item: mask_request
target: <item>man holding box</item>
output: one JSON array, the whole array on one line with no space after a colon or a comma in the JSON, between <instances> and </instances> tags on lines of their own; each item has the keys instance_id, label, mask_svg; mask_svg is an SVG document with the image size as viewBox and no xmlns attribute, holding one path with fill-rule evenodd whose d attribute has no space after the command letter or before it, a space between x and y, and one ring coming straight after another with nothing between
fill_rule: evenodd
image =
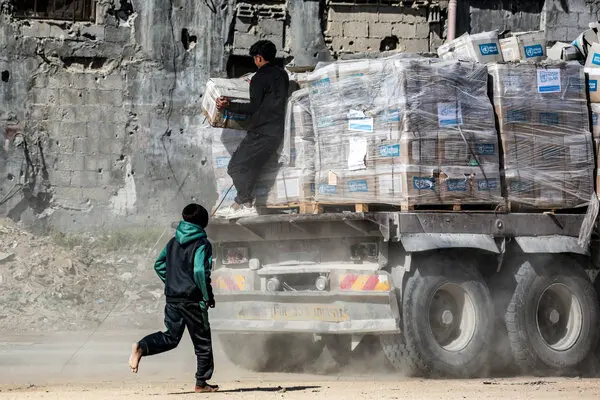
<instances>
[{"instance_id":1,"label":"man holding box","mask_svg":"<svg viewBox=\"0 0 600 400\"><path fill-rule=\"evenodd\" d=\"M233 154L228 166L228 173L231 177L237 192L234 204L230 207L217 211L216 215L221 217L234 218L256 215L256 211L253 205L254 197L253 191L257 180L264 165L278 150L283 140L285 117L285 110L288 96L289 84L289 78L287 72L274 64L277 50L275 45L271 41L261 40L252 45L249 52L258 68L258 72L253 76L250 85L250 103L242 103L231 101L223 96L217 100L217 108L251 116L247 135Z\"/></svg>"}]
</instances>

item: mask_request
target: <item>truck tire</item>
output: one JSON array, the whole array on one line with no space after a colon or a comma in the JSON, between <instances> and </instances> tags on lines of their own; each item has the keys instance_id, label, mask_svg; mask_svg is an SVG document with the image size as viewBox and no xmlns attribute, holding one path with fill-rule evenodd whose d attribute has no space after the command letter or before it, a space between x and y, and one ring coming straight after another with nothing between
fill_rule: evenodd
<instances>
[{"instance_id":1,"label":"truck tire","mask_svg":"<svg viewBox=\"0 0 600 400\"><path fill-rule=\"evenodd\" d=\"M416 268L411 276L407 279L403 295L402 311L403 329L402 335L382 336L381 341L384 352L392 365L412 375L464 377L475 377L487 373L486 368L494 323L491 295L483 279L473 264L450 254L438 254L420 257L415 264Z\"/></svg>"},{"instance_id":2,"label":"truck tire","mask_svg":"<svg viewBox=\"0 0 600 400\"><path fill-rule=\"evenodd\" d=\"M233 364L255 372L295 372L302 371L313 364L318 359L322 352L324 344L320 341L314 341L312 335L276 334L223 334L219 336L225 355Z\"/></svg>"},{"instance_id":3,"label":"truck tire","mask_svg":"<svg viewBox=\"0 0 600 400\"><path fill-rule=\"evenodd\" d=\"M351 362L353 353L352 348L352 337L349 335L328 335L323 337L323 341L325 346L329 352L335 362L341 367L346 366Z\"/></svg>"},{"instance_id":4,"label":"truck tire","mask_svg":"<svg viewBox=\"0 0 600 400\"><path fill-rule=\"evenodd\" d=\"M531 256L523 259L517 267L514 275L516 286L505 315L509 341L515 361L523 373L542 375L553 374L565 374L572 370L585 360L598 343L598 305L595 290L581 267L572 257L560 256Z\"/></svg>"},{"instance_id":5,"label":"truck tire","mask_svg":"<svg viewBox=\"0 0 600 400\"><path fill-rule=\"evenodd\" d=\"M269 337L265 334L221 334L218 336L224 353L228 360L235 365L254 372L264 372L268 370L272 357L267 350Z\"/></svg>"},{"instance_id":6,"label":"truck tire","mask_svg":"<svg viewBox=\"0 0 600 400\"><path fill-rule=\"evenodd\" d=\"M309 371L322 353L324 348L324 344L321 340L315 341L312 334L276 334L269 337L270 362L271 372L300 372Z\"/></svg>"}]
</instances>

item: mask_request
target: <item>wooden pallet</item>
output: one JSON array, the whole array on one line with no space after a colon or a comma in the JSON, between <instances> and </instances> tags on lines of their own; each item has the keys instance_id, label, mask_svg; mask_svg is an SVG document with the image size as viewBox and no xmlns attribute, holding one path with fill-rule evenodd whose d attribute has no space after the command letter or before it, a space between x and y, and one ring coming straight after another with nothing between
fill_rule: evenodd
<instances>
[{"instance_id":1,"label":"wooden pallet","mask_svg":"<svg viewBox=\"0 0 600 400\"><path fill-rule=\"evenodd\" d=\"M500 213L507 212L508 209L506 203L459 204L461 203L447 204L421 204L412 202L408 202L394 205L386 204L360 203L338 202L300 202L296 203L289 203L278 205L258 206L267 212L272 211L292 210L300 214L321 214L327 212L334 212L347 211L359 213L365 213L370 211L407 212L495 212Z\"/></svg>"},{"instance_id":2,"label":"wooden pallet","mask_svg":"<svg viewBox=\"0 0 600 400\"><path fill-rule=\"evenodd\" d=\"M448 204L426 204L404 203L399 206L403 212L507 212L507 205L503 203L491 203L469 204L454 203Z\"/></svg>"},{"instance_id":3,"label":"wooden pallet","mask_svg":"<svg viewBox=\"0 0 600 400\"><path fill-rule=\"evenodd\" d=\"M257 207L267 210L289 210L287 209L296 210L300 214L321 214L334 208L344 211L351 211L359 213L365 213L369 211L369 205L365 203L341 203L328 202L324 203L320 202L301 202L297 203L277 204L273 204Z\"/></svg>"}]
</instances>

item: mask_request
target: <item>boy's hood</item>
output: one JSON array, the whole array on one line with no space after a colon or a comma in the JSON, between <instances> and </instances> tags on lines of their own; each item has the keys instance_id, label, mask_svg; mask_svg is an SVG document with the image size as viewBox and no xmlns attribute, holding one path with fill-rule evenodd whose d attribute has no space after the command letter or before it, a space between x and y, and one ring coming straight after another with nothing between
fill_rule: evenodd
<instances>
[{"instance_id":1,"label":"boy's hood","mask_svg":"<svg viewBox=\"0 0 600 400\"><path fill-rule=\"evenodd\" d=\"M176 231L175 238L180 244L184 244L198 239L207 237L206 233L203 228L197 225L185 221L181 221L178 226Z\"/></svg>"}]
</instances>

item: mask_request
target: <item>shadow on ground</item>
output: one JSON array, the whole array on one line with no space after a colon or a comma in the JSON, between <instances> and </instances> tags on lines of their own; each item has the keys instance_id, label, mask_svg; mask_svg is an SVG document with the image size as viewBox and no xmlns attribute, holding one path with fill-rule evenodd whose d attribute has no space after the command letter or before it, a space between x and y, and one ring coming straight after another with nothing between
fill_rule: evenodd
<instances>
[{"instance_id":1,"label":"shadow on ground","mask_svg":"<svg viewBox=\"0 0 600 400\"><path fill-rule=\"evenodd\" d=\"M236 393L259 392L281 392L283 393L288 392L292 392L312 390L320 389L322 386L299 386L283 387L280 386L276 387L262 387L246 388L242 388L227 390L220 390L216 393ZM193 394L196 392L190 391L183 392L179 392L167 393L170 395L182 395Z\"/></svg>"}]
</instances>

